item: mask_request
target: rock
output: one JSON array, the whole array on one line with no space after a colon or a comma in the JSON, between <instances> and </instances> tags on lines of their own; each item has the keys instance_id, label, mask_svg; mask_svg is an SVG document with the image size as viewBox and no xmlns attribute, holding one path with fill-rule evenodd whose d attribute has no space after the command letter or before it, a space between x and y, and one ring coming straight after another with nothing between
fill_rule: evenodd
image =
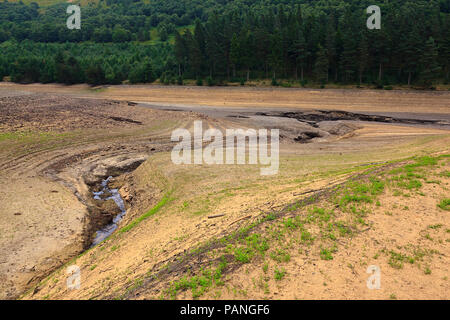
<instances>
[{"instance_id":1,"label":"rock","mask_svg":"<svg viewBox=\"0 0 450 320\"><path fill-rule=\"evenodd\" d=\"M84 182L88 185L92 186L98 183L105 178L109 176L116 176L128 171L133 171L143 162L148 158L148 155L142 154L138 154L140 155L124 156L122 155L102 160L100 162L90 166L87 168L83 176Z\"/></svg>"},{"instance_id":2,"label":"rock","mask_svg":"<svg viewBox=\"0 0 450 320\"><path fill-rule=\"evenodd\" d=\"M120 209L114 201L113 199L108 199L110 200L103 201L101 207L102 212L109 214L116 215L120 213L121 213L121 211Z\"/></svg>"},{"instance_id":3,"label":"rock","mask_svg":"<svg viewBox=\"0 0 450 320\"><path fill-rule=\"evenodd\" d=\"M323 121L319 123L319 128L333 135L342 136L346 134L350 133L360 128L358 125L346 122L338 121Z\"/></svg>"}]
</instances>

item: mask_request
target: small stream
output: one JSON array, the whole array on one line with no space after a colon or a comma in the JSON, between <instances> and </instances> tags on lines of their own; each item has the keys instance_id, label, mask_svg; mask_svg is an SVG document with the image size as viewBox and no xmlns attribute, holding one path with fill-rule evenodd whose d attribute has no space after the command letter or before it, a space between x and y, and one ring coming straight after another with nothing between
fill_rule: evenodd
<instances>
[{"instance_id":1,"label":"small stream","mask_svg":"<svg viewBox=\"0 0 450 320\"><path fill-rule=\"evenodd\" d=\"M106 201L112 199L117 205L122 212L115 216L112 222L101 229L97 231L95 237L91 246L92 247L100 243L110 235L118 228L118 224L126 213L124 202L117 189L109 189L108 184L112 176L110 176L106 179L101 182L102 190L97 192L93 192L94 199Z\"/></svg>"}]
</instances>

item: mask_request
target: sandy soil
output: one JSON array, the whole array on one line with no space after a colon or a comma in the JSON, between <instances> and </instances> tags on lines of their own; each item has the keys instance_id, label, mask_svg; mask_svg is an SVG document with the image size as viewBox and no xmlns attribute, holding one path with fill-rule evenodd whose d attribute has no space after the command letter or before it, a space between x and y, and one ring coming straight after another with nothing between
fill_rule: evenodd
<instances>
[{"instance_id":1,"label":"sandy soil","mask_svg":"<svg viewBox=\"0 0 450 320\"><path fill-rule=\"evenodd\" d=\"M123 102L80 99L43 94L15 95L0 99L0 143L2 147L0 155L1 181L6 188L0 189L0 274L1 280L0 298L16 298L23 290L35 284L52 270L84 250L89 243L94 229L112 218L111 213L105 212L92 201L91 192L86 184L87 176L96 183L110 173L103 168L114 169L119 172L133 166L136 160L143 161L152 153L164 149L167 140L165 131L173 125L180 125L190 118L133 106Z\"/></svg>"},{"instance_id":2,"label":"sandy soil","mask_svg":"<svg viewBox=\"0 0 450 320\"><path fill-rule=\"evenodd\" d=\"M407 190L403 195L396 194L392 187L378 199L380 206L374 205L359 233L340 239L331 262L320 258L320 246L300 244L294 245L285 250L290 253L290 261L279 263L267 257L265 261L269 269L263 270L264 262L260 261L250 265L244 265L227 277L226 286L208 294L209 298L214 299L219 292L221 299L244 299L249 297L259 299L442 299L446 300L450 298L449 265L450 260L449 231L450 221L447 211L441 209L436 205L449 194L450 179L438 174L450 168L450 162L443 160L443 166L435 167L429 173L433 180L422 188L419 194L410 195ZM377 266L380 271L380 287L376 289L368 289L367 282L372 273L367 271L369 266ZM287 272L282 280L276 280L273 275L275 270L283 270ZM403 255L411 258L399 261L397 255ZM329 201L325 201L315 206L329 206ZM294 233L290 235L294 240L299 235ZM304 215L307 210L301 210L297 214ZM192 298L188 293L184 298Z\"/></svg>"},{"instance_id":3,"label":"sandy soil","mask_svg":"<svg viewBox=\"0 0 450 320\"><path fill-rule=\"evenodd\" d=\"M125 85L113 86L107 86L93 89L84 85L69 86L32 84L28 85L21 85L9 83L0 83L0 90L31 92L44 92L91 97L102 97L111 99L153 103L165 106L198 106L237 107L251 108L258 107L344 110L356 112L389 113L450 114L450 92L440 91L390 91L345 89L341 90L333 89L322 90L244 87L208 87L143 85L129 86Z\"/></svg>"},{"instance_id":4,"label":"sandy soil","mask_svg":"<svg viewBox=\"0 0 450 320\"><path fill-rule=\"evenodd\" d=\"M213 238L227 235L253 221L264 212L282 207L298 198L297 194L326 187L347 180L350 174L364 170L368 165L447 150L450 141L448 126L394 124L352 121L341 121L316 127L291 119L256 115L261 110L270 111L316 109L330 109L447 121L450 114L447 92L410 92L235 88L215 88L140 86L119 86L96 90L84 86L20 85L1 83L0 88L1 179L13 187L0 191L1 245L0 257L1 297L15 298L29 288L26 299L157 298L176 280L186 275L190 265L194 269L205 263L192 258L187 268L179 269L155 284L149 284L148 277L162 271L166 264ZM383 209L369 219L381 233L367 232L345 243L333 261L318 261L317 257L292 256L295 263L284 266L291 277L277 283L271 276L269 295L253 286L261 275L261 265L257 263L227 271L225 289L207 291L202 298L361 298L365 270L356 270L358 277L353 277L343 265L349 261L354 266L363 252L368 256L404 233L397 232L395 226L402 225L404 230L416 231L438 221L448 228L445 214L435 210L435 194L445 195L448 181L444 181L439 192L424 191L430 211L434 210L431 218L418 200L409 206L421 216L419 220L385 221L384 212L393 200L389 193L382 197ZM223 129L233 127L278 127L282 130L281 163L279 176L262 178L256 166L174 166L170 160L170 132L177 127L191 128L195 119L203 119L205 126ZM111 213L91 198L92 185L113 172L117 174L132 169L148 157L135 171L118 176L113 183L120 191L126 202L127 214L119 227L132 226L129 231L116 233L108 240L70 261L82 269L82 287L78 290L67 290L65 268L51 272L84 250L96 226L111 218ZM447 287L443 280L448 262L446 248L436 245L442 254L440 262L429 262L433 273L409 286L404 278L389 281L385 291L363 295L364 298L389 298L389 294L397 294L399 298L446 297ZM300 143L294 139L306 131L317 130L322 136ZM170 199L145 219L139 219L165 197ZM430 278L438 284L421 293L418 288ZM370 250L363 249L369 239L376 239ZM303 265L301 275L295 276L298 264ZM179 298L190 298L191 292L180 293ZM297 290L307 281L308 290ZM246 112L246 117L228 117ZM392 217L400 217L400 211L394 211ZM140 106L126 101L145 102ZM217 218L207 218L217 214L224 215ZM46 215L44 224L39 218Z\"/></svg>"}]
</instances>

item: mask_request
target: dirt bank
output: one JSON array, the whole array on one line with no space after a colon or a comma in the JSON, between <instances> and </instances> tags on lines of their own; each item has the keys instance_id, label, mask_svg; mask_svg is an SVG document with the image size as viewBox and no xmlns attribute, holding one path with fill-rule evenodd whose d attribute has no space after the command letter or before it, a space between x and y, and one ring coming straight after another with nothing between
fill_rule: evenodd
<instances>
[{"instance_id":1,"label":"dirt bank","mask_svg":"<svg viewBox=\"0 0 450 320\"><path fill-rule=\"evenodd\" d=\"M414 119L447 121L446 93L430 93L350 92L348 96L338 90L330 91L236 88L227 91L223 88L179 88L150 86L134 87L120 86L94 91L84 86L26 85L0 84L1 149L0 156L1 180L10 187L0 190L0 225L1 231L0 272L2 297L15 298L27 288L36 288L24 298L81 299L123 297L141 285L150 270L157 272L173 259L185 252L189 252L213 238L228 234L247 225L263 212L282 207L296 199L298 194L333 184L346 178L350 172L361 170L375 164L448 149L448 127L434 124L368 121L360 118L357 111L364 109L388 114L394 107L406 120L414 112ZM203 119L205 127L227 128L244 127L252 128L279 127L284 135L280 149L280 173L275 177L261 177L256 166L174 166L170 159L170 132L179 127L191 129L195 119ZM128 211L120 226L125 230L72 261L83 271L83 285L80 290L68 291L65 285L65 270L50 272L86 248L96 227L111 219L111 211L92 200L92 191L100 181L109 175L118 175L125 171L132 172L118 176L112 184L119 189ZM143 291L142 296L154 298L166 291L170 283L162 282L157 286ZM280 105L296 109L306 107L319 110L320 119L302 111L291 117ZM324 110L336 108L353 111L351 120L338 118L350 114L338 113L339 117L327 118ZM169 102L151 108L126 101L144 101L157 103L165 99ZM184 269L173 274L175 280L186 275ZM425 101L436 108L429 110L420 104ZM216 107L201 106L207 102ZM48 274L47 281L38 281ZM303 106L300 97L306 98ZM173 108L180 111L163 110Z\"/></svg>"},{"instance_id":2,"label":"dirt bank","mask_svg":"<svg viewBox=\"0 0 450 320\"><path fill-rule=\"evenodd\" d=\"M101 226L111 221L113 215L105 204L92 200L92 191L97 183L109 175L115 176L134 169L154 152L159 152L168 148L167 131L173 126L178 126L190 121L190 115L176 114L142 108L124 102L86 99L46 94L12 94L0 99L0 156L1 180L4 187L0 189L0 258L1 298L14 298L72 257L78 254L90 245L94 232Z\"/></svg>"}]
</instances>

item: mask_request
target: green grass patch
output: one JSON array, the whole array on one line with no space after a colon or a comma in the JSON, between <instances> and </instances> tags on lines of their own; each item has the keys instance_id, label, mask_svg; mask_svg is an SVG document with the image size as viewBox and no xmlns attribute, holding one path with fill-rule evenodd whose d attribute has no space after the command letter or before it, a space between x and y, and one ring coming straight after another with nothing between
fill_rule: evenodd
<instances>
[{"instance_id":1,"label":"green grass patch","mask_svg":"<svg viewBox=\"0 0 450 320\"><path fill-rule=\"evenodd\" d=\"M402 253L391 250L389 253L390 255L388 263L392 268L397 269L402 269L403 267L404 262L407 262L414 263L414 262L413 258L406 255Z\"/></svg>"},{"instance_id":2,"label":"green grass patch","mask_svg":"<svg viewBox=\"0 0 450 320\"><path fill-rule=\"evenodd\" d=\"M263 237L259 234L252 234L246 238L247 245L255 250L261 254L263 254L269 249L269 245L267 239Z\"/></svg>"},{"instance_id":3,"label":"green grass patch","mask_svg":"<svg viewBox=\"0 0 450 320\"><path fill-rule=\"evenodd\" d=\"M0 133L0 142L5 141L26 142L24 143L40 142L38 143L46 142L52 139L57 139L71 136L75 133L71 132L60 133L54 132L37 132L28 131L24 132L14 132Z\"/></svg>"},{"instance_id":4,"label":"green grass patch","mask_svg":"<svg viewBox=\"0 0 450 320\"><path fill-rule=\"evenodd\" d=\"M156 205L147 212L144 214L140 216L124 227L119 230L120 233L123 233L129 231L141 222L151 216L155 214L166 204L171 200L170 196L172 192L173 191L168 191L163 197Z\"/></svg>"},{"instance_id":5,"label":"green grass patch","mask_svg":"<svg viewBox=\"0 0 450 320\"><path fill-rule=\"evenodd\" d=\"M333 255L332 257L333 250L328 249L326 248L322 248L320 252L320 258L323 260L333 260Z\"/></svg>"},{"instance_id":6,"label":"green grass patch","mask_svg":"<svg viewBox=\"0 0 450 320\"><path fill-rule=\"evenodd\" d=\"M445 198L447 199L442 199L438 205L437 206L443 210L450 211L450 198Z\"/></svg>"},{"instance_id":7,"label":"green grass patch","mask_svg":"<svg viewBox=\"0 0 450 320\"><path fill-rule=\"evenodd\" d=\"M439 174L440 176L450 178L450 171L444 171Z\"/></svg>"},{"instance_id":8,"label":"green grass patch","mask_svg":"<svg viewBox=\"0 0 450 320\"><path fill-rule=\"evenodd\" d=\"M254 252L251 248L247 247L239 247L234 250L234 256L237 261L244 264L247 263L249 263L254 254Z\"/></svg>"},{"instance_id":9,"label":"green grass patch","mask_svg":"<svg viewBox=\"0 0 450 320\"><path fill-rule=\"evenodd\" d=\"M285 269L284 268L278 269L277 267L274 271L274 277L276 281L280 281L284 278L287 273Z\"/></svg>"},{"instance_id":10,"label":"green grass patch","mask_svg":"<svg viewBox=\"0 0 450 320\"><path fill-rule=\"evenodd\" d=\"M291 258L289 253L286 250L282 249L276 249L270 253L270 257L274 260L281 263L282 262L289 262Z\"/></svg>"},{"instance_id":11,"label":"green grass patch","mask_svg":"<svg viewBox=\"0 0 450 320\"><path fill-rule=\"evenodd\" d=\"M348 184L344 189L340 198L338 202L339 206L345 208L348 204L353 203L372 203L376 196L380 194L384 191L385 187L385 182L379 179L373 177L367 182L353 182Z\"/></svg>"},{"instance_id":12,"label":"green grass patch","mask_svg":"<svg viewBox=\"0 0 450 320\"><path fill-rule=\"evenodd\" d=\"M176 299L178 292L186 290L191 290L193 298L197 299L213 286L221 286L224 284L222 279L223 277L223 272L227 266L226 260L222 255L221 261L216 268L209 268L200 270L199 274L191 277L185 276L178 280L172 283L170 287L165 293L169 294L172 299Z\"/></svg>"}]
</instances>

